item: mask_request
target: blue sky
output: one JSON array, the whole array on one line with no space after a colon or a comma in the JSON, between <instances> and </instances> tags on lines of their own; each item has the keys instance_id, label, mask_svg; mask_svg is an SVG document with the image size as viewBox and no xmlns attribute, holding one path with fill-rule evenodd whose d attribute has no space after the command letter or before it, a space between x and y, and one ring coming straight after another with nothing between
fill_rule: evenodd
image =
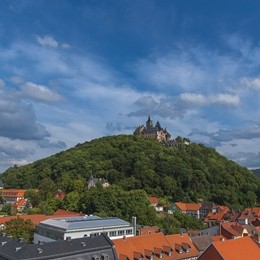
<instances>
[{"instance_id":1,"label":"blue sky","mask_svg":"<svg viewBox=\"0 0 260 260\"><path fill-rule=\"evenodd\" d=\"M260 16L260 2L256 0L228 0L224 1L192 0L99 0L55 0L0 0L0 172L15 164L22 165L67 149L83 142L107 135L131 134L138 125L145 123L149 114L155 122L159 120L162 126L166 127L173 137L181 136L190 138L192 142L201 143L214 148L220 153L244 166L251 168L260 167L260 36L259 32Z\"/></svg>"}]
</instances>

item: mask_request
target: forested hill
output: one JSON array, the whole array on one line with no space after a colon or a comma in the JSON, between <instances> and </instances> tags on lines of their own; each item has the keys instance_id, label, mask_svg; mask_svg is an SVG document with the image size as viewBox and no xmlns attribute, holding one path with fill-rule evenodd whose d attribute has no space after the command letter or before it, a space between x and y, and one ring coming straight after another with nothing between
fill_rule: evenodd
<instances>
[{"instance_id":1,"label":"forested hill","mask_svg":"<svg viewBox=\"0 0 260 260\"><path fill-rule=\"evenodd\" d=\"M260 177L260 169L255 169L251 171L257 176Z\"/></svg>"},{"instance_id":2,"label":"forested hill","mask_svg":"<svg viewBox=\"0 0 260 260\"><path fill-rule=\"evenodd\" d=\"M237 207L255 205L256 200L260 201L260 186L259 179L249 170L240 166L217 153L214 149L199 144L181 145L174 147L166 147L155 141L142 139L136 136L118 135L120 136L105 137L80 144L68 150L25 166L9 168L3 175L3 181L8 188L39 188L47 180L52 180L58 188L66 192L70 192L72 188L70 184L71 180L80 179L86 181L92 176L106 178L110 184L116 184L126 190L143 189L149 194L161 197L167 197L172 200L196 201L200 198L213 201L219 204L225 204Z\"/></svg>"}]
</instances>

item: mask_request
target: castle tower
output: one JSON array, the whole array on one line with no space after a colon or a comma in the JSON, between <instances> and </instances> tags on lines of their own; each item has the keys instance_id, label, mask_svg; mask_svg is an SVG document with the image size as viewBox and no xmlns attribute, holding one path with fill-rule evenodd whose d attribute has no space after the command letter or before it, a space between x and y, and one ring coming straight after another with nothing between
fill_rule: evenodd
<instances>
[{"instance_id":1,"label":"castle tower","mask_svg":"<svg viewBox=\"0 0 260 260\"><path fill-rule=\"evenodd\" d=\"M152 128L153 127L153 123L150 117L150 116L149 114L148 120L146 122L146 127L148 128Z\"/></svg>"}]
</instances>

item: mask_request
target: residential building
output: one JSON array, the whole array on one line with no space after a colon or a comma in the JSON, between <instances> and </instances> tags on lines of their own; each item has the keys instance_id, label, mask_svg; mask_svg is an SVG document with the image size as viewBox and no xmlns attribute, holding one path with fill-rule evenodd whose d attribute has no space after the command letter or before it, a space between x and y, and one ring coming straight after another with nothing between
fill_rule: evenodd
<instances>
[{"instance_id":1,"label":"residential building","mask_svg":"<svg viewBox=\"0 0 260 260\"><path fill-rule=\"evenodd\" d=\"M215 236L220 235L220 227L219 225L215 225L217 226L213 226L205 229L200 230L200 234L198 235L206 235Z\"/></svg>"},{"instance_id":2,"label":"residential building","mask_svg":"<svg viewBox=\"0 0 260 260\"><path fill-rule=\"evenodd\" d=\"M230 260L243 260L247 259L254 260L259 260L260 258L260 249L257 245L252 239L251 237L244 237L242 238L234 239L218 241L211 243L207 249L200 255L198 259L201 260L207 260L212 259L217 260L221 260L225 259Z\"/></svg>"},{"instance_id":3,"label":"residential building","mask_svg":"<svg viewBox=\"0 0 260 260\"><path fill-rule=\"evenodd\" d=\"M146 259L150 260L167 259L195 259L198 257L199 253L195 247L187 234L179 235L171 235L167 236L162 233L157 233L146 235L112 240L115 245L119 260L135 260Z\"/></svg>"},{"instance_id":4,"label":"residential building","mask_svg":"<svg viewBox=\"0 0 260 260\"><path fill-rule=\"evenodd\" d=\"M106 218L102 218L97 216L89 216L84 216L75 217L59 218L54 218L43 221L38 224L34 236L34 243L39 243L40 241L49 242L57 240L61 240L72 239L83 237L95 236L99 235L103 233L107 235L112 239L133 236L136 234L136 219L134 216L131 223L125 221L115 217Z\"/></svg>"},{"instance_id":5,"label":"residential building","mask_svg":"<svg viewBox=\"0 0 260 260\"><path fill-rule=\"evenodd\" d=\"M214 240L213 239L210 235L200 235L202 236L191 237L191 239L193 243L199 252L203 252Z\"/></svg>"},{"instance_id":6,"label":"residential building","mask_svg":"<svg viewBox=\"0 0 260 260\"><path fill-rule=\"evenodd\" d=\"M250 231L248 225L242 225L237 222L226 222L220 224L220 234L224 236L227 239L233 239L240 238L246 236L251 236L251 229Z\"/></svg>"},{"instance_id":7,"label":"residential building","mask_svg":"<svg viewBox=\"0 0 260 260\"><path fill-rule=\"evenodd\" d=\"M174 258L172 259L187 259L192 260L197 259L198 255L199 257L199 252L195 246L194 245L191 239L187 233L183 234L166 235L166 239L168 240L170 244L172 249L173 249L173 253L172 254Z\"/></svg>"},{"instance_id":8,"label":"residential building","mask_svg":"<svg viewBox=\"0 0 260 260\"><path fill-rule=\"evenodd\" d=\"M102 234L102 235L94 237L84 237L76 239L70 240L61 240L50 243L30 244L25 243L21 240L14 239L10 237L4 236L0 236L0 259L3 260L45 260L49 259L66 260L84 259L103 260L117 260L117 255L114 247L112 242L106 235Z\"/></svg>"},{"instance_id":9,"label":"residential building","mask_svg":"<svg viewBox=\"0 0 260 260\"><path fill-rule=\"evenodd\" d=\"M26 190L20 189L0 189L0 193L2 197L4 204L6 203L10 203L12 204L16 202L21 199L24 199L24 197Z\"/></svg>"},{"instance_id":10,"label":"residential building","mask_svg":"<svg viewBox=\"0 0 260 260\"><path fill-rule=\"evenodd\" d=\"M219 213L219 212L223 212L227 213L231 211L230 210L228 206L222 205L218 205L216 208L216 212Z\"/></svg>"},{"instance_id":11,"label":"residential building","mask_svg":"<svg viewBox=\"0 0 260 260\"><path fill-rule=\"evenodd\" d=\"M199 203L188 203L176 202L171 209L174 212L180 212L184 214L187 214L196 217L196 218L200 218L200 215L199 210L201 206L201 204Z\"/></svg>"},{"instance_id":12,"label":"residential building","mask_svg":"<svg viewBox=\"0 0 260 260\"><path fill-rule=\"evenodd\" d=\"M149 197L149 202L150 200L151 206L153 206L155 208L156 212L163 212L164 210L164 209L163 205L160 205L159 200L157 197Z\"/></svg>"},{"instance_id":13,"label":"residential building","mask_svg":"<svg viewBox=\"0 0 260 260\"><path fill-rule=\"evenodd\" d=\"M88 182L87 184L87 188L90 189L92 187L97 187L95 186L99 183L101 185L103 185L101 186L105 188L111 185L105 180L107 179L101 178L97 178L91 177Z\"/></svg>"},{"instance_id":14,"label":"residential building","mask_svg":"<svg viewBox=\"0 0 260 260\"><path fill-rule=\"evenodd\" d=\"M212 202L202 202L200 207L199 210L199 214L201 219L203 219L210 213L215 213L216 211L216 207L214 203Z\"/></svg>"},{"instance_id":15,"label":"residential building","mask_svg":"<svg viewBox=\"0 0 260 260\"><path fill-rule=\"evenodd\" d=\"M32 206L29 200L25 199L21 199L17 201L11 205L11 215L15 215L25 213L28 209L32 208Z\"/></svg>"},{"instance_id":16,"label":"residential building","mask_svg":"<svg viewBox=\"0 0 260 260\"><path fill-rule=\"evenodd\" d=\"M11 220L12 219L20 218L26 220L28 219L32 221L34 225L36 225L40 223L42 221L52 218L59 218L70 217L74 216L74 217L78 216L82 216L82 213L79 213L65 210L59 209L52 215L39 214L27 215L9 216L4 216L0 218L0 230L4 230L5 228L5 224L6 222Z\"/></svg>"},{"instance_id":17,"label":"residential building","mask_svg":"<svg viewBox=\"0 0 260 260\"><path fill-rule=\"evenodd\" d=\"M145 235L157 233L161 232L159 227L157 226L139 226L137 225L136 231L136 235Z\"/></svg>"},{"instance_id":18,"label":"residential building","mask_svg":"<svg viewBox=\"0 0 260 260\"><path fill-rule=\"evenodd\" d=\"M62 190L58 189L56 193L55 192L54 197L59 199L62 200L64 199L66 195Z\"/></svg>"},{"instance_id":19,"label":"residential building","mask_svg":"<svg viewBox=\"0 0 260 260\"><path fill-rule=\"evenodd\" d=\"M218 225L222 222L223 222L226 214L225 212L218 212L214 213L210 212L204 219L203 222L206 223L207 223L208 227L210 227Z\"/></svg>"}]
</instances>

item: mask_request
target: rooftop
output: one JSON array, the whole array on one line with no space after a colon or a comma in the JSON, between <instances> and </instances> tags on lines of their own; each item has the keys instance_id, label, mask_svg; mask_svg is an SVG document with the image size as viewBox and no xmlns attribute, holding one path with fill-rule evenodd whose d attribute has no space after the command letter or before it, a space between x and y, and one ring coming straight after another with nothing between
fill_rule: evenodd
<instances>
[{"instance_id":1,"label":"rooftop","mask_svg":"<svg viewBox=\"0 0 260 260\"><path fill-rule=\"evenodd\" d=\"M202 255L198 258L202 260L205 259L219 259L240 260L244 260L248 259L252 260L256 260L260 259L260 249L256 244L249 236L241 238L213 242L202 254Z\"/></svg>"},{"instance_id":2,"label":"rooftop","mask_svg":"<svg viewBox=\"0 0 260 260\"><path fill-rule=\"evenodd\" d=\"M202 204L196 203L188 203L176 202L175 205L182 211L196 211L200 209L201 205Z\"/></svg>"},{"instance_id":3,"label":"rooftop","mask_svg":"<svg viewBox=\"0 0 260 260\"><path fill-rule=\"evenodd\" d=\"M53 218L42 221L38 226L50 226L58 228L65 230L86 229L93 229L103 227L113 227L124 226L128 226L131 224L130 223L115 217L105 218L101 218L97 216L90 216L87 215L83 216L75 217L57 218Z\"/></svg>"},{"instance_id":4,"label":"rooftop","mask_svg":"<svg viewBox=\"0 0 260 260\"><path fill-rule=\"evenodd\" d=\"M88 237L73 239L69 241L63 240L48 243L40 244L28 244L12 238L4 236L0 236L0 259L24 259L22 260L31 259L64 259L64 257L74 256L84 254L84 256L89 255L88 258L83 259L92 259L94 254L99 254L104 253L108 255L109 259L117 259L115 252L113 248L113 243L104 234L94 237ZM65 259L71 259L70 257Z\"/></svg>"}]
</instances>

